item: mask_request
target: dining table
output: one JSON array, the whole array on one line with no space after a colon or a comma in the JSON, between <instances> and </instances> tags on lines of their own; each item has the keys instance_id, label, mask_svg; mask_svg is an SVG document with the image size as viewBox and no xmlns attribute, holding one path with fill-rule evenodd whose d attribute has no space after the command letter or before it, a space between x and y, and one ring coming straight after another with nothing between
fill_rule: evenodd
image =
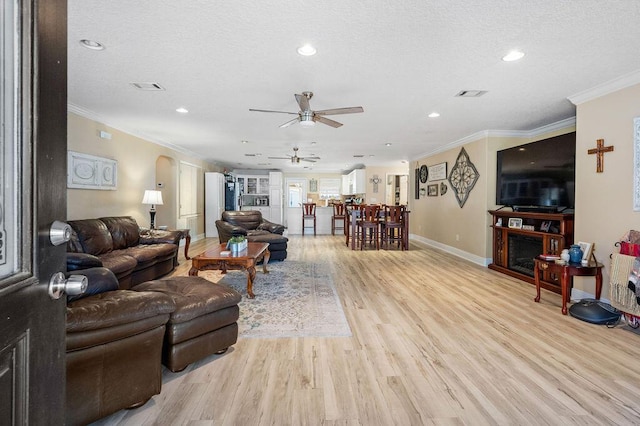
<instances>
[{"instance_id":1,"label":"dining table","mask_svg":"<svg viewBox=\"0 0 640 426\"><path fill-rule=\"evenodd\" d=\"M346 208L348 226L344 226L345 244L353 250L356 250L357 245L355 236L357 231L357 226L361 213L360 209L355 206ZM404 250L409 250L409 239L408 235L409 227L409 210L405 209L403 215L403 238L402 242ZM385 217L385 209L380 209L380 217L383 221Z\"/></svg>"}]
</instances>

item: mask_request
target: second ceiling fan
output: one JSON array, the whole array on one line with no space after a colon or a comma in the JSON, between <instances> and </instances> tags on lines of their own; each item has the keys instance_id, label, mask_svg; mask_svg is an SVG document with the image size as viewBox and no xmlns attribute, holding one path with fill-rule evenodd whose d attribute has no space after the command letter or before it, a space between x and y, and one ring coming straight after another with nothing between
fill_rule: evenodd
<instances>
[{"instance_id":1,"label":"second ceiling fan","mask_svg":"<svg viewBox=\"0 0 640 426\"><path fill-rule=\"evenodd\" d=\"M320 160L320 157L315 156L307 157L301 157L297 156L298 150L297 146L293 148L294 154L293 156L286 154L289 156L287 157L267 157L270 159L290 159L292 164L297 164L301 161L311 162L315 162L316 160Z\"/></svg>"},{"instance_id":2,"label":"second ceiling fan","mask_svg":"<svg viewBox=\"0 0 640 426\"><path fill-rule=\"evenodd\" d=\"M361 113L364 111L362 106L338 108L314 111L310 109L309 101L313 96L313 92L306 91L301 94L294 94L295 98L300 108L299 113L291 112L270 110L254 109L250 109L250 111L260 112L279 113L297 115L297 117L279 126L281 128L287 127L293 124L299 123L304 126L308 126L318 122L337 128L343 125L343 124L325 117L327 115L334 115L356 113Z\"/></svg>"}]
</instances>

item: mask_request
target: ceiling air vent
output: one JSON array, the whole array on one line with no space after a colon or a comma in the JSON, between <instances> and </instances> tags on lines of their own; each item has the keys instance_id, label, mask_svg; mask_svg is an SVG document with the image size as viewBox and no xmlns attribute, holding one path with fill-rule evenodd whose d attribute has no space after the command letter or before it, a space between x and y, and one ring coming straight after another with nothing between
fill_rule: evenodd
<instances>
[{"instance_id":1,"label":"ceiling air vent","mask_svg":"<svg viewBox=\"0 0 640 426\"><path fill-rule=\"evenodd\" d=\"M357 154L352 156L355 158L362 158L365 156L361 154Z\"/></svg>"},{"instance_id":2,"label":"ceiling air vent","mask_svg":"<svg viewBox=\"0 0 640 426\"><path fill-rule=\"evenodd\" d=\"M134 83L129 83L138 89L140 90L151 91L165 91L165 90L162 86L157 83L149 82L132 82Z\"/></svg>"},{"instance_id":3,"label":"ceiling air vent","mask_svg":"<svg viewBox=\"0 0 640 426\"><path fill-rule=\"evenodd\" d=\"M461 91L454 96L456 97L479 97L487 93L487 91L481 90L463 90Z\"/></svg>"}]
</instances>

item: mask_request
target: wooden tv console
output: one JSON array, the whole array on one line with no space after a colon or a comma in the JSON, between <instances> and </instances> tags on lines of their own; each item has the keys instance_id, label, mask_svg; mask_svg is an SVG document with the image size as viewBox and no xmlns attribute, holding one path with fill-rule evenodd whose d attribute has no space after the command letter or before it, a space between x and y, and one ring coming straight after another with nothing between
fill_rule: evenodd
<instances>
[{"instance_id":1,"label":"wooden tv console","mask_svg":"<svg viewBox=\"0 0 640 426\"><path fill-rule=\"evenodd\" d=\"M574 233L574 215L561 213L515 212L510 211L490 210L493 219L491 227L493 231L493 262L487 267L525 281L535 286L534 271L534 257L540 254L550 254L559 255L564 248L568 248L573 243ZM561 294L561 277L554 273L545 271L540 282L540 287Z\"/></svg>"}]
</instances>

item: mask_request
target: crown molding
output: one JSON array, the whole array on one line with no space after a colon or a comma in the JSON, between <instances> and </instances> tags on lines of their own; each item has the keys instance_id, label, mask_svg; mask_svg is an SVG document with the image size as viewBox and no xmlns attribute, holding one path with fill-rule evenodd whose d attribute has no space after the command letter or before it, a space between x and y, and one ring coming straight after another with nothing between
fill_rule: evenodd
<instances>
[{"instance_id":1,"label":"crown molding","mask_svg":"<svg viewBox=\"0 0 640 426\"><path fill-rule=\"evenodd\" d=\"M579 105L592 100L614 92L631 86L640 83L640 70L637 70L591 88L568 97L567 99L575 105Z\"/></svg>"},{"instance_id":2,"label":"crown molding","mask_svg":"<svg viewBox=\"0 0 640 426\"><path fill-rule=\"evenodd\" d=\"M451 149L460 146L483 139L491 137L511 137L527 139L576 125L576 116L565 119L527 131L511 130L485 130L477 132L463 138L448 143L443 146L436 149L417 156L416 158L425 158ZM418 160L413 159L411 162Z\"/></svg>"},{"instance_id":3,"label":"crown molding","mask_svg":"<svg viewBox=\"0 0 640 426\"><path fill-rule=\"evenodd\" d=\"M121 131L130 135L144 140L170 149L177 152L196 158L201 158L201 156L194 152L165 141L157 139L143 133L134 131L111 123L107 119L92 111L70 103L67 103L67 111L83 117L100 123L117 130ZM211 160L206 162L216 165L219 164Z\"/></svg>"}]
</instances>

